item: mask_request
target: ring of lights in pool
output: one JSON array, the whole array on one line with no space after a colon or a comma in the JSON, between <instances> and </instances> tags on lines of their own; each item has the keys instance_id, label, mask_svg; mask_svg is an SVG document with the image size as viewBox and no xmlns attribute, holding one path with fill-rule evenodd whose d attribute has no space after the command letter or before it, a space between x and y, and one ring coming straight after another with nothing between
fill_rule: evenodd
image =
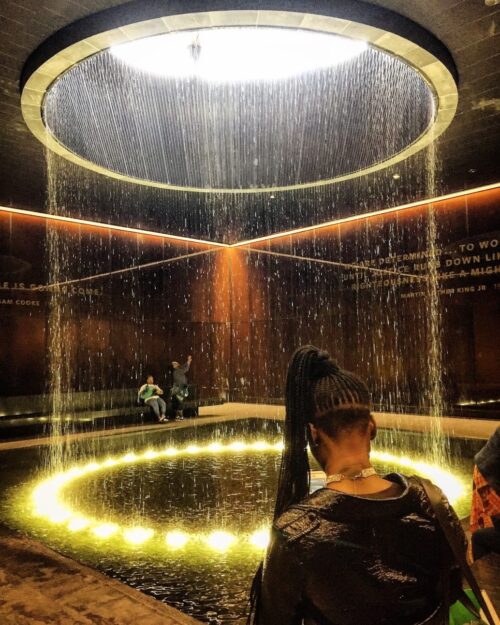
<instances>
[{"instance_id":1,"label":"ring of lights in pool","mask_svg":"<svg viewBox=\"0 0 500 625\"><path fill-rule=\"evenodd\" d=\"M324 185L370 173L396 163L425 147L448 126L456 110L457 90L452 74L444 63L418 44L376 27L339 18L284 11L215 11L162 17L95 34L58 52L39 66L25 82L22 97L23 115L32 132L51 149L75 163L111 177L148 186L203 192L255 193Z\"/></svg>"},{"instance_id":2,"label":"ring of lights in pool","mask_svg":"<svg viewBox=\"0 0 500 625\"><path fill-rule=\"evenodd\" d=\"M263 549L267 545L268 529L264 527L250 527L242 534L236 534L221 527L210 528L208 523L203 531L189 532L186 528L173 526L160 531L149 525L146 518L139 524L131 522L125 524L109 518L96 518L88 515L64 501L63 492L77 480L116 468L130 466L135 464L177 457L226 454L246 452L253 453L273 453L282 451L282 442L270 443L262 440L249 443L237 441L229 444L213 443L204 446L190 445L184 448L169 447L162 449L148 449L139 453L130 452L121 457L111 458L73 467L54 474L38 483L31 491L30 511L34 516L45 519L51 524L64 527L68 533L88 532L92 539L105 542L111 539L134 546L150 544L156 549L178 550L193 542L200 548L218 552L226 552L238 544L248 548ZM400 466L430 478L443 489L453 504L463 494L464 486L460 478L436 465L382 451L375 451L371 452L373 460Z\"/></svg>"}]
</instances>

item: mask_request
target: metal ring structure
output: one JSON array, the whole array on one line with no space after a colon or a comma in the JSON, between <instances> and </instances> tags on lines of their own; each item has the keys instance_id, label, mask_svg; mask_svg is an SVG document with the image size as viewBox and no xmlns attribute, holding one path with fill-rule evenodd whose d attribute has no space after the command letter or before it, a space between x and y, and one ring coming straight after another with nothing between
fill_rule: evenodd
<instances>
[{"instance_id":1,"label":"metal ring structure","mask_svg":"<svg viewBox=\"0 0 500 625\"><path fill-rule=\"evenodd\" d=\"M182 192L251 194L293 190L329 185L373 173L402 161L428 146L445 131L454 117L458 104L457 72L451 55L441 42L425 29L396 13L356 0L339 0L333 4L324 0L270 0L251 2L236 0L199 0L189 3L189 11L183 2L151 0L147 2L132 2L89 16L71 24L54 34L35 50L26 63L21 78L21 106L24 119L31 132L49 149L75 164L121 181ZM396 154L367 167L331 178L283 186L240 188L211 188L177 185L128 176L92 162L69 150L48 130L44 118L44 99L54 82L82 61L115 45L165 33L221 27L253 27L257 26L292 28L334 34L367 42L370 46L395 57L413 68L429 86L435 102L435 118L418 138Z\"/></svg>"}]
</instances>

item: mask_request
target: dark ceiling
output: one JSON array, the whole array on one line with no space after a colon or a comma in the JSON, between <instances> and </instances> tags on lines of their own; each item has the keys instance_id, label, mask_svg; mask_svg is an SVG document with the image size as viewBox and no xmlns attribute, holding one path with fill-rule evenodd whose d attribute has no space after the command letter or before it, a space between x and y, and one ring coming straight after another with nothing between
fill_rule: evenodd
<instances>
[{"instance_id":1,"label":"dark ceiling","mask_svg":"<svg viewBox=\"0 0 500 625\"><path fill-rule=\"evenodd\" d=\"M111 180L51 157L51 168L57 174L59 193L55 199L73 215L210 239L231 241L331 219L336 217L422 198L429 194L425 154L420 154L390 170L331 187L258 196L214 196L151 189ZM438 192L449 192L499 181L498 149L500 136L500 5L489 7L481 0L371 0L370 4L378 5L398 12L432 32L451 52L459 73L459 107L455 119L440 140L438 152L440 164ZM73 21L98 11L126 3L109 0L25 0L1 1L0 8L0 152L0 205L44 211L46 202L46 160L43 146L31 135L24 123L20 108L19 79L27 58L47 37ZM396 182L391 175L397 170L401 177Z\"/></svg>"}]
</instances>

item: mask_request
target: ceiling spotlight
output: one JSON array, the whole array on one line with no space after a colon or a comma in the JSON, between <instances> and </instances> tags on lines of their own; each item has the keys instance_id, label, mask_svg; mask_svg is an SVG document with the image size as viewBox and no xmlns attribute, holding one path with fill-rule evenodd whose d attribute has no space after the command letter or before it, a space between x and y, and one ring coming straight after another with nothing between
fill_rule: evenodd
<instances>
[{"instance_id":1,"label":"ceiling spotlight","mask_svg":"<svg viewBox=\"0 0 500 625\"><path fill-rule=\"evenodd\" d=\"M188 47L190 55L193 61L195 62L199 61L201 53L201 45L199 39L199 32L196 37Z\"/></svg>"},{"instance_id":2,"label":"ceiling spotlight","mask_svg":"<svg viewBox=\"0 0 500 625\"><path fill-rule=\"evenodd\" d=\"M400 174L396 173L394 174L393 174L392 178L395 180L399 180L401 178Z\"/></svg>"},{"instance_id":3,"label":"ceiling spotlight","mask_svg":"<svg viewBox=\"0 0 500 625\"><path fill-rule=\"evenodd\" d=\"M335 66L352 59L368 49L367 42L332 34L295 29L271 27L219 27L202 30L203 47L200 42L200 32L180 31L140 39L111 47L111 54L138 70L168 78L196 77L203 80L220 82L233 81L279 80L311 71Z\"/></svg>"},{"instance_id":4,"label":"ceiling spotlight","mask_svg":"<svg viewBox=\"0 0 500 625\"><path fill-rule=\"evenodd\" d=\"M271 194L270 197L270 199L275 199L275 195L273 194Z\"/></svg>"},{"instance_id":5,"label":"ceiling spotlight","mask_svg":"<svg viewBox=\"0 0 500 625\"><path fill-rule=\"evenodd\" d=\"M468 171L469 174L473 174L477 173L477 169L474 168L470 168Z\"/></svg>"}]
</instances>

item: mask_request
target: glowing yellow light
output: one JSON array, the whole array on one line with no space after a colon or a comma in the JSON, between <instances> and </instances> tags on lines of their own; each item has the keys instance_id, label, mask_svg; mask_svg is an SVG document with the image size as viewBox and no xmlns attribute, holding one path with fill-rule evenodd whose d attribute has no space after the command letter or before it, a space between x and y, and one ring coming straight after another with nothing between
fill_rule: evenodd
<instances>
[{"instance_id":1,"label":"glowing yellow light","mask_svg":"<svg viewBox=\"0 0 500 625\"><path fill-rule=\"evenodd\" d=\"M154 530L150 528L132 527L124 530L123 535L126 541L133 544L141 544L145 542L151 538L154 534Z\"/></svg>"},{"instance_id":2,"label":"glowing yellow light","mask_svg":"<svg viewBox=\"0 0 500 625\"><path fill-rule=\"evenodd\" d=\"M73 532L80 531L87 528L91 524L90 520L83 517L74 517L68 524L68 529Z\"/></svg>"},{"instance_id":3,"label":"glowing yellow light","mask_svg":"<svg viewBox=\"0 0 500 625\"><path fill-rule=\"evenodd\" d=\"M74 479L84 475L85 472L85 468L73 467L72 467L64 474L66 475L68 479Z\"/></svg>"},{"instance_id":4,"label":"glowing yellow light","mask_svg":"<svg viewBox=\"0 0 500 625\"><path fill-rule=\"evenodd\" d=\"M56 506L50 513L48 517L50 521L56 524L59 523L63 523L69 520L72 516L71 511L63 506Z\"/></svg>"},{"instance_id":5,"label":"glowing yellow light","mask_svg":"<svg viewBox=\"0 0 500 625\"><path fill-rule=\"evenodd\" d=\"M465 485L461 479L437 465L432 464L415 460L407 456L397 456L388 452L380 452L375 450L371 452L371 458L384 462L406 467L411 469L420 475L428 478L443 490L443 491L453 506L466 490Z\"/></svg>"},{"instance_id":6,"label":"glowing yellow light","mask_svg":"<svg viewBox=\"0 0 500 625\"><path fill-rule=\"evenodd\" d=\"M178 454L179 453L178 450L172 447L168 447L170 448L166 448L163 452L164 455L169 456L174 456Z\"/></svg>"},{"instance_id":7,"label":"glowing yellow light","mask_svg":"<svg viewBox=\"0 0 500 625\"><path fill-rule=\"evenodd\" d=\"M173 549L179 549L185 546L189 539L189 537L187 533L180 531L175 530L167 533L165 537L165 540L168 546Z\"/></svg>"},{"instance_id":8,"label":"glowing yellow light","mask_svg":"<svg viewBox=\"0 0 500 625\"><path fill-rule=\"evenodd\" d=\"M83 469L84 472L92 472L97 470L100 469L100 465L99 464L95 462L91 462L84 466Z\"/></svg>"},{"instance_id":9,"label":"glowing yellow light","mask_svg":"<svg viewBox=\"0 0 500 625\"><path fill-rule=\"evenodd\" d=\"M62 492L71 482L99 469L127 463L138 462L164 456L175 456L185 454L237 452L247 450L256 452L271 451L282 451L283 442L269 443L265 441L242 442L236 441L225 445L215 441L205 446L191 445L181 449L172 447L161 450L148 449L138 454L131 452L118 459L109 458L100 463L92 462L80 467L75 466L51 476L36 484L32 492L32 510L35 515L43 517L56 524L65 524L70 532L87 530L97 537L104 539L117 534L126 541L132 544L141 544L155 536L154 529L139 527L124 527L115 523L89 519L64 504L61 499ZM429 478L441 488L453 503L466 492L465 484L457 477L440 466L417 460L405 455L398 456L387 451L379 451L373 450L372 458L388 464L398 465ZM179 549L185 545L188 540L197 540L217 551L223 552L229 549L238 539L234 534L221 530L206 534L191 535L185 531L173 530L163 536L166 545L172 549ZM264 527L241 538L242 544L264 550L269 540L269 533Z\"/></svg>"},{"instance_id":10,"label":"glowing yellow light","mask_svg":"<svg viewBox=\"0 0 500 625\"><path fill-rule=\"evenodd\" d=\"M213 549L219 551L225 551L229 549L236 541L236 537L232 534L228 532L224 531L214 531L208 535L206 541L209 546Z\"/></svg>"},{"instance_id":11,"label":"glowing yellow light","mask_svg":"<svg viewBox=\"0 0 500 625\"><path fill-rule=\"evenodd\" d=\"M269 543L270 538L269 529L264 529L257 530L250 535L249 542L256 547L260 549L266 549Z\"/></svg>"},{"instance_id":12,"label":"glowing yellow light","mask_svg":"<svg viewBox=\"0 0 500 625\"><path fill-rule=\"evenodd\" d=\"M96 537L104 539L108 538L117 533L119 529L118 525L114 523L103 523L93 528L93 532Z\"/></svg>"},{"instance_id":13,"label":"glowing yellow light","mask_svg":"<svg viewBox=\"0 0 500 625\"><path fill-rule=\"evenodd\" d=\"M272 448L273 447L266 442L264 441L258 441L253 443L250 446L251 449L258 451L264 451Z\"/></svg>"}]
</instances>

